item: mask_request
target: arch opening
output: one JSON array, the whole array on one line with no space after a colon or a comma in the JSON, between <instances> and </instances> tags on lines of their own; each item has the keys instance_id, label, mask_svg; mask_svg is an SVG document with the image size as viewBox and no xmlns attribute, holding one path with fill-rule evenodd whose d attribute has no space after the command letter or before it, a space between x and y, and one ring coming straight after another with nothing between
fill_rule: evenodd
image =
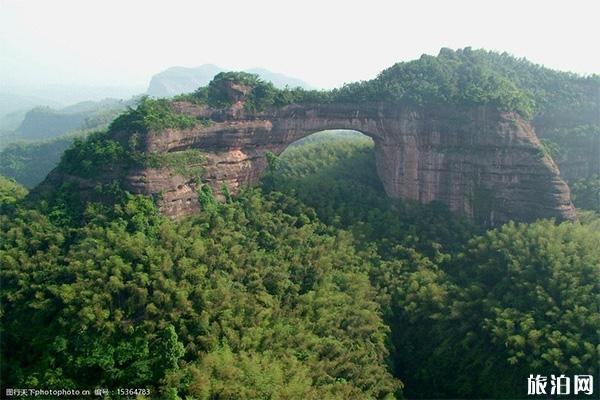
<instances>
[{"instance_id":1,"label":"arch opening","mask_svg":"<svg viewBox=\"0 0 600 400\"><path fill-rule=\"evenodd\" d=\"M383 183L379 176L376 160L375 141L370 137L356 130L326 130L315 132L292 143L285 148L275 160L267 160L268 165L261 179L261 186L268 191L273 190L292 194L307 190L314 192L316 197L321 197L324 191L328 191L332 186L343 185L359 188L365 188L374 195L387 197Z\"/></svg>"}]
</instances>

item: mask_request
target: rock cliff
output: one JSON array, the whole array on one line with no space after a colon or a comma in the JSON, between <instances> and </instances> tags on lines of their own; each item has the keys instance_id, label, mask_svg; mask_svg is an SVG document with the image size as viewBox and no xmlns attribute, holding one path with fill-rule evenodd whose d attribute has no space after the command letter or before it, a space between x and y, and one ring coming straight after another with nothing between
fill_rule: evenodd
<instances>
[{"instance_id":1,"label":"rock cliff","mask_svg":"<svg viewBox=\"0 0 600 400\"><path fill-rule=\"evenodd\" d=\"M188 101L171 101L168 112L193 122L185 128L167 128L150 130L141 135L130 129L114 129L109 133L113 139L125 145L136 135L137 151L146 158L183 155L191 150L202 152L202 160L189 161L177 169L168 164L115 165L93 179L70 176L58 167L36 191L58 186L65 181L74 182L86 198L93 198L92 191L96 184L120 180L124 189L134 193L150 195L156 199L162 212L175 219L199 211L198 190L206 184L221 198L225 186L231 194L236 194L242 187L256 184L267 166L266 152L279 154L295 141L316 132L328 129L346 129L359 131L373 139L378 174L388 195L394 198L412 199L425 203L437 200L446 203L451 210L486 226L494 226L511 220L530 221L540 218L554 218L558 220L572 220L576 218L568 187L560 177L556 165L541 145L531 125L515 112L503 112L489 105L469 106L452 105L420 107L379 102L345 103L307 103L268 107L263 111L251 111L246 105L250 90L242 84L233 83L220 89L230 101L230 107L213 107ZM185 170L202 167L200 179Z\"/></svg>"},{"instance_id":2,"label":"rock cliff","mask_svg":"<svg viewBox=\"0 0 600 400\"><path fill-rule=\"evenodd\" d=\"M209 185L219 197L224 186L234 195L244 186L256 184L267 166L266 153L280 154L292 142L318 131L329 129L349 129L359 131L373 139L378 173L389 196L427 202L437 200L446 203L453 211L487 226L497 225L509 220L530 221L538 218L575 219L568 186L563 182L553 161L543 150L531 126L516 113L501 112L489 106L465 107L450 106L421 108L375 104L309 104L270 108L262 112L249 112L244 107L244 90L232 86L231 96L237 100L230 108L218 109L183 101L170 103L174 112L203 120L211 119L212 124L198 124L189 128L149 132L143 137L142 150L147 154L174 154L191 149L200 149L203 154L201 182L167 168L134 168L124 171L124 187L131 192L152 195L158 200L161 211L173 218L179 218L199 210L198 191L201 184ZM55 171L47 180L46 185L67 179L63 173ZM123 143L132 134L116 132L114 136ZM95 184L78 179L78 186L91 188ZM102 180L109 181L115 176L104 176Z\"/></svg>"}]
</instances>

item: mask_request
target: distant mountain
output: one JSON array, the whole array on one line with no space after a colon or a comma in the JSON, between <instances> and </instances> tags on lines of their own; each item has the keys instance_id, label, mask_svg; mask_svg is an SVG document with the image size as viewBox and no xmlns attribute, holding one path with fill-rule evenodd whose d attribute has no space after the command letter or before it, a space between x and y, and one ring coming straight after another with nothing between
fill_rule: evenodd
<instances>
[{"instance_id":1,"label":"distant mountain","mask_svg":"<svg viewBox=\"0 0 600 400\"><path fill-rule=\"evenodd\" d=\"M157 74L152 77L147 91L148 95L156 97L170 97L178 94L192 92L197 88L208 84L216 74L225 70L215 65L210 64L206 64L201 66L193 68L179 67L172 67Z\"/></svg>"},{"instance_id":2,"label":"distant mountain","mask_svg":"<svg viewBox=\"0 0 600 400\"><path fill-rule=\"evenodd\" d=\"M15 132L15 137L19 139L28 140L38 140L50 138L80 127L85 123L86 113L64 113L59 110L56 110L49 107L36 107L26 113L25 118Z\"/></svg>"},{"instance_id":3,"label":"distant mountain","mask_svg":"<svg viewBox=\"0 0 600 400\"><path fill-rule=\"evenodd\" d=\"M12 131L17 128L22 121L27 111L35 107L43 106L54 107L61 106L61 103L50 99L29 94L21 94L10 91L5 91L3 88L0 94L0 133L6 133Z\"/></svg>"},{"instance_id":4,"label":"distant mountain","mask_svg":"<svg viewBox=\"0 0 600 400\"><path fill-rule=\"evenodd\" d=\"M51 85L36 87L1 85L0 90L0 135L5 136L19 127L27 112L38 107L51 107L56 110L69 105L81 102L89 104L93 102L101 102L106 98L126 99L144 92L144 87L128 86L96 86L74 85ZM64 111L69 113L75 111Z\"/></svg>"},{"instance_id":5,"label":"distant mountain","mask_svg":"<svg viewBox=\"0 0 600 400\"><path fill-rule=\"evenodd\" d=\"M0 132L0 148L16 141L26 141L47 140L64 134L71 131L100 128L108 125L113 119L130 105L134 104L135 100L104 99L100 101L85 101L59 109L48 107L35 107L27 112L19 126L13 131Z\"/></svg>"},{"instance_id":6,"label":"distant mountain","mask_svg":"<svg viewBox=\"0 0 600 400\"><path fill-rule=\"evenodd\" d=\"M0 116L14 111L23 110L28 110L38 106L48 106L56 108L63 107L80 102L87 101L101 101L107 98L126 99L144 92L144 86L129 86L125 85L113 86L67 85L14 86L4 85L0 87Z\"/></svg>"},{"instance_id":7,"label":"distant mountain","mask_svg":"<svg viewBox=\"0 0 600 400\"><path fill-rule=\"evenodd\" d=\"M204 65L192 68L182 67L172 67L157 74L152 77L147 92L148 95L155 97L171 97L179 94L192 92L201 86L207 85L217 73L228 71L228 70L212 64L204 64ZM293 87L301 87L307 89L313 88L307 83L299 79L282 74L269 71L263 68L252 68L244 71L259 75L263 80L270 81L278 88L282 88L286 86Z\"/></svg>"},{"instance_id":8,"label":"distant mountain","mask_svg":"<svg viewBox=\"0 0 600 400\"><path fill-rule=\"evenodd\" d=\"M22 122L15 131L0 131L0 175L12 178L28 188L32 188L44 179L48 172L56 166L64 150L69 147L75 138L84 136L91 131L106 128L111 121L129 106L133 106L137 100L135 97L129 100L105 99L101 101L85 101L66 107L58 109L47 107L36 107L27 112Z\"/></svg>"},{"instance_id":9,"label":"distant mountain","mask_svg":"<svg viewBox=\"0 0 600 400\"><path fill-rule=\"evenodd\" d=\"M24 119L28 109L23 109L21 110L13 111L6 114L0 116L0 131L13 131L18 128Z\"/></svg>"},{"instance_id":10,"label":"distant mountain","mask_svg":"<svg viewBox=\"0 0 600 400\"><path fill-rule=\"evenodd\" d=\"M37 106L51 106L55 107L61 105L61 102L44 97L28 94L22 94L11 91L4 91L4 88L0 93L0 116L2 116L16 112L30 109Z\"/></svg>"},{"instance_id":11,"label":"distant mountain","mask_svg":"<svg viewBox=\"0 0 600 400\"><path fill-rule=\"evenodd\" d=\"M259 75L263 80L272 82L275 86L279 88L283 88L286 86L291 87L289 88L300 87L306 89L312 89L313 87L306 82L300 79L292 77L279 73L272 72L266 69L262 68L251 68L244 71L247 72Z\"/></svg>"},{"instance_id":12,"label":"distant mountain","mask_svg":"<svg viewBox=\"0 0 600 400\"><path fill-rule=\"evenodd\" d=\"M41 182L52 169L56 167L63 153L72 143L76 137L83 137L85 133L80 133L79 135L69 134L47 140L30 142L21 142L12 143L4 148L0 148L0 175L14 179L27 188L31 189Z\"/></svg>"}]
</instances>

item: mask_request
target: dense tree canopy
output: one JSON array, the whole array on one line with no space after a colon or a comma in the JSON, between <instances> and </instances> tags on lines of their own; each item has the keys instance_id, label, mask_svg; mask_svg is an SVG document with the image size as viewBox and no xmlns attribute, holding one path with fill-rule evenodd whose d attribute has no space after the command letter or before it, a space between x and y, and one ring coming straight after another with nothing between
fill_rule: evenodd
<instances>
[{"instance_id":1,"label":"dense tree canopy","mask_svg":"<svg viewBox=\"0 0 600 400\"><path fill-rule=\"evenodd\" d=\"M59 162L64 151L70 147L76 136L69 135L59 138L30 143L24 142L10 144L5 148L0 151L0 175L14 179L26 187L31 189L41 182L46 176Z\"/></svg>"},{"instance_id":2,"label":"dense tree canopy","mask_svg":"<svg viewBox=\"0 0 600 400\"><path fill-rule=\"evenodd\" d=\"M359 247L365 246L376 251L369 274L373 285L377 288L385 320L391 328L393 371L405 382L405 394L409 397L519 398L524 396L523 388L530 371L549 374L567 370L571 375L594 373L600 354L596 339L600 334L599 306L600 302L600 226L593 212L581 213L584 225L567 223L556 226L550 220L530 224L509 224L483 234L476 228L455 218L440 204L423 205L392 201L386 198L377 179L371 143L367 138L333 142L324 136L323 141L290 148L277 162L277 168L265 177L265 185L295 196L314 207L318 216L329 224L351 230Z\"/></svg>"},{"instance_id":3,"label":"dense tree canopy","mask_svg":"<svg viewBox=\"0 0 600 400\"><path fill-rule=\"evenodd\" d=\"M575 181L571 186L573 201L576 206L583 209L592 210L600 214L600 175L596 175L588 178L582 178Z\"/></svg>"},{"instance_id":4,"label":"dense tree canopy","mask_svg":"<svg viewBox=\"0 0 600 400\"><path fill-rule=\"evenodd\" d=\"M15 386L75 387L87 385L151 387L169 396L190 394L202 398L235 398L242 393L292 394L312 398L379 398L394 394L401 386L387 370L385 340L388 330L381 317L375 293L364 270L364 260L353 247L351 236L324 226L303 204L279 194L265 195L253 190L235 200L177 225L161 218L149 199L129 196L115 206L110 220L100 211L103 207L88 205L89 223L80 228L64 230L35 210L17 209L1 215L1 240L3 329L2 342L5 384ZM263 370L264 364L274 361L276 369Z\"/></svg>"}]
</instances>

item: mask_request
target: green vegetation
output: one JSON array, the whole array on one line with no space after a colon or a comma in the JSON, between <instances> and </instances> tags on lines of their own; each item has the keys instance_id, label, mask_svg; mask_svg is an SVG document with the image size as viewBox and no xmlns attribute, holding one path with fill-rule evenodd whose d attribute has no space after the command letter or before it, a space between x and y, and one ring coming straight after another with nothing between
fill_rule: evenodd
<instances>
[{"instance_id":1,"label":"green vegetation","mask_svg":"<svg viewBox=\"0 0 600 400\"><path fill-rule=\"evenodd\" d=\"M61 229L35 210L22 208L1 215L2 317L3 384L67 388L85 385L109 387L151 387L156 396L208 398L253 394L269 397L286 394L298 398L383 398L401 387L387 370L385 339L388 330L380 317L374 291L362 269L364 260L353 247L350 235L330 229L318 221L313 212L296 201L279 194L264 195L254 190L228 204L218 206L178 225L161 218L149 199L129 196L113 208L111 219L92 203L85 212L94 219L82 227Z\"/></svg>"},{"instance_id":2,"label":"green vegetation","mask_svg":"<svg viewBox=\"0 0 600 400\"><path fill-rule=\"evenodd\" d=\"M1 348L3 385L14 387L148 387L152 398L288 398L292 399L383 398L523 398L529 373L594 374L598 357L600 286L600 217L591 211L581 213L582 223L510 224L485 232L454 216L441 204L424 205L387 199L377 177L370 139L324 134L288 150L281 157L271 156L262 189L252 189L219 204L205 185L199 194L204 211L177 223L163 218L150 198L128 195L115 184L98 187L96 199L77 210L69 187L60 188L51 203L21 202L26 192L10 180L0 179ZM117 158L123 149L99 133L66 157L74 164L95 157ZM103 195L112 193L114 205L101 201Z\"/></svg>"},{"instance_id":3,"label":"green vegetation","mask_svg":"<svg viewBox=\"0 0 600 400\"><path fill-rule=\"evenodd\" d=\"M76 138L72 146L67 150L63 154L58 168L68 173L79 176L86 177L98 176L100 174L110 171L114 171L122 165L124 160L128 160L131 156L119 142L110 138L107 132L96 132L89 135L85 138Z\"/></svg>"},{"instance_id":4,"label":"green vegetation","mask_svg":"<svg viewBox=\"0 0 600 400\"><path fill-rule=\"evenodd\" d=\"M199 177L203 170L203 164L205 159L201 151L194 149L189 149L181 151L162 153L152 153L146 156L143 162L145 166L152 168L168 168L173 171L173 173L187 177Z\"/></svg>"},{"instance_id":5,"label":"green vegetation","mask_svg":"<svg viewBox=\"0 0 600 400\"><path fill-rule=\"evenodd\" d=\"M296 198L315 209L320 219L329 225L350 230L368 246L375 241L383 254L393 253L394 246L401 244L415 248L432 255L443 249L456 249L475 232L475 228L465 220L455 217L443 204L436 202L426 205L408 201L402 202L393 201L386 196L376 171L372 140L366 137L343 140L331 135L322 135L321 140L289 148L279 160L277 170L265 176L263 182L265 189L280 191Z\"/></svg>"},{"instance_id":6,"label":"green vegetation","mask_svg":"<svg viewBox=\"0 0 600 400\"><path fill-rule=\"evenodd\" d=\"M579 209L577 211L577 215L581 224L585 226L594 231L600 232L600 213L589 210Z\"/></svg>"},{"instance_id":7,"label":"green vegetation","mask_svg":"<svg viewBox=\"0 0 600 400\"><path fill-rule=\"evenodd\" d=\"M408 305L403 312L396 313L412 323L396 336L400 351L413 349L411 358L400 357L399 368L412 372L404 379L408 388L413 388L415 396L442 396L452 392L453 397L480 398L523 397L523 379L533 370L549 375L557 370L566 371L570 374L593 374L597 367L598 351L596 344L600 326L598 315L600 271L599 235L586 227L570 224L555 226L551 221L528 224L509 224L475 238L433 279L429 278L432 283L414 294L398 293L399 303ZM439 382L433 392L428 386L430 381Z\"/></svg>"},{"instance_id":8,"label":"green vegetation","mask_svg":"<svg viewBox=\"0 0 600 400\"><path fill-rule=\"evenodd\" d=\"M600 213L600 175L595 175L588 178L582 178L575 181L571 186L571 192L574 203L576 207L597 212Z\"/></svg>"},{"instance_id":9,"label":"green vegetation","mask_svg":"<svg viewBox=\"0 0 600 400\"><path fill-rule=\"evenodd\" d=\"M115 132L131 132L146 133L151 131L158 132L170 128L176 128L183 129L192 127L200 123L198 119L184 114L176 113L171 109L169 100L165 99L152 99L148 97L144 97L138 102L136 109L132 108L115 119L110 126L109 130Z\"/></svg>"},{"instance_id":10,"label":"green vegetation","mask_svg":"<svg viewBox=\"0 0 600 400\"><path fill-rule=\"evenodd\" d=\"M331 101L331 94L325 91L307 90L300 88L287 88L281 89L277 88L270 82L260 79L258 75L245 72L221 72L215 76L208 86L198 88L194 93L185 95L176 96L174 100L179 101L188 101L199 104L206 104L212 107L219 108L231 106L236 100L235 96L243 97L245 109L249 111L263 111L272 106L281 106L296 103L306 103L327 102ZM242 91L237 94L231 92L232 84Z\"/></svg>"},{"instance_id":11,"label":"green vegetation","mask_svg":"<svg viewBox=\"0 0 600 400\"><path fill-rule=\"evenodd\" d=\"M419 106L442 104L477 105L482 104L490 104L506 110L514 110L529 118L533 112L533 100L510 79L498 72L496 66L490 64L485 53L468 49L456 51L443 49L438 57L425 55L414 61L399 63L385 70L375 80L346 85L336 95L338 101L361 102L387 101L392 102L403 102Z\"/></svg>"},{"instance_id":12,"label":"green vegetation","mask_svg":"<svg viewBox=\"0 0 600 400\"><path fill-rule=\"evenodd\" d=\"M123 145L120 141L113 139L110 132L95 132L84 138L76 138L72 146L64 152L59 165L59 169L73 175L88 178L99 176L107 173L118 176L131 167L168 168L174 173L188 177L198 177L202 171L204 159L202 152L196 149L163 153L145 153L138 150L140 137L137 132L130 136L127 145Z\"/></svg>"},{"instance_id":13,"label":"green vegetation","mask_svg":"<svg viewBox=\"0 0 600 400\"><path fill-rule=\"evenodd\" d=\"M79 134L61 136L57 138L36 142L19 142L10 144L0 152L0 174L15 180L24 186L30 189L34 187L41 182L52 169L57 166L64 151L70 147L74 140Z\"/></svg>"},{"instance_id":14,"label":"green vegetation","mask_svg":"<svg viewBox=\"0 0 600 400\"><path fill-rule=\"evenodd\" d=\"M17 202L21 200L25 197L27 193L27 189L20 185L15 181L0 175L0 206L3 211L5 207L6 208L14 206Z\"/></svg>"},{"instance_id":15,"label":"green vegetation","mask_svg":"<svg viewBox=\"0 0 600 400\"><path fill-rule=\"evenodd\" d=\"M321 220L352 232L358 248L377 253L369 259L373 264L370 274L371 282L378 290L385 321L390 327L393 371L405 384L404 394L410 398L519 398L524 396L523 385L531 370L549 374L556 370L585 374L594 373L599 352L593 343L600 332L599 308L600 300L600 234L597 215L582 213L584 225L566 223L556 226L547 220L531 224L511 224L480 234L476 228L455 218L440 204L421 205L387 200L375 174L375 166L370 140L330 141L319 142L289 149L278 160L279 167L264 178L267 186L294 196L313 207Z\"/></svg>"},{"instance_id":16,"label":"green vegetation","mask_svg":"<svg viewBox=\"0 0 600 400\"><path fill-rule=\"evenodd\" d=\"M378 77L372 80L348 84L332 91L318 91L295 88L278 89L269 82L264 82L256 75L243 72L232 72L220 73L205 87L199 88L194 94L178 96L178 100L189 100L217 107L225 107L234 103L228 88L232 83L250 88L245 100L245 107L250 111L262 111L271 106L278 106L295 103L336 103L381 102L409 104L414 106L457 105L491 105L507 111L516 111L528 119L538 114L572 112L576 110L584 115L596 112L600 104L597 90L600 85L600 76L581 77L575 74L554 71L507 54L466 48L459 50L442 49L437 56L424 55L418 60L398 63L380 73Z\"/></svg>"}]
</instances>

